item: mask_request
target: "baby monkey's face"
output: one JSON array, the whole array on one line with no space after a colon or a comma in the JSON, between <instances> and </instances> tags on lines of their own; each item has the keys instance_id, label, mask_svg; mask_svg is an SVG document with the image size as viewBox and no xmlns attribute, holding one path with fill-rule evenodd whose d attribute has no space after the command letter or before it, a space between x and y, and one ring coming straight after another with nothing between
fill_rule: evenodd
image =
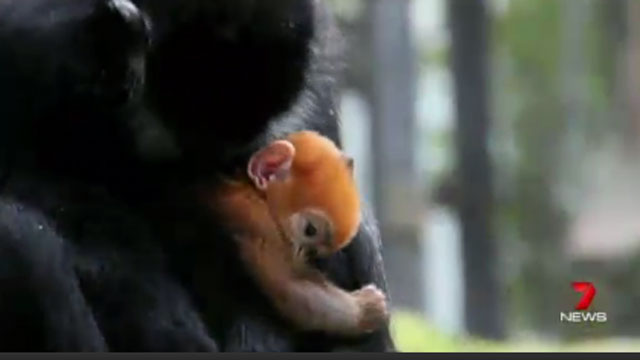
<instances>
[{"instance_id":1,"label":"baby monkey's face","mask_svg":"<svg viewBox=\"0 0 640 360\"><path fill-rule=\"evenodd\" d=\"M353 160L345 155L328 139L313 132L300 132L290 135L286 140L276 141L254 155L249 166L249 174L259 188L264 191L272 214L287 238L298 248L310 251L320 256L327 256L345 247L355 235L360 225L360 199L353 175ZM267 176L255 176L260 173Z\"/></svg>"},{"instance_id":2,"label":"baby monkey's face","mask_svg":"<svg viewBox=\"0 0 640 360\"><path fill-rule=\"evenodd\" d=\"M295 213L280 220L282 227L294 244L301 249L309 251L318 256L327 256L339 249L335 248L339 241L335 238L335 234L333 222L324 211L317 209L310 208Z\"/></svg>"},{"instance_id":3,"label":"baby monkey's face","mask_svg":"<svg viewBox=\"0 0 640 360\"><path fill-rule=\"evenodd\" d=\"M310 250L320 256L327 256L338 251L348 244L356 233L360 223L360 206L358 193L352 173L353 161L339 153L329 152L326 148L320 157L313 162L312 166L304 167L305 162L294 160L289 178L283 181L272 183L267 192L267 198L271 208L287 237L296 245L304 249ZM304 159L301 155L300 160Z\"/></svg>"}]
</instances>

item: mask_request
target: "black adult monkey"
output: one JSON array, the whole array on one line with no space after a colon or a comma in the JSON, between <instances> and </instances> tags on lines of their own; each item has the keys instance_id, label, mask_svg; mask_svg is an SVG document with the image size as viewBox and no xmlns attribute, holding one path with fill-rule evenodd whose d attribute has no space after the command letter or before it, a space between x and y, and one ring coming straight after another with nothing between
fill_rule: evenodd
<instances>
[{"instance_id":1,"label":"black adult monkey","mask_svg":"<svg viewBox=\"0 0 640 360\"><path fill-rule=\"evenodd\" d=\"M313 127L337 140L334 95L333 55L326 37L331 31L319 3L309 0L283 0L278 3L230 0L185 0L139 1L147 19L127 0L15 0L0 3L0 127L1 133L0 254L0 316L5 319L0 326L0 350L217 350L211 334L223 350L392 350L388 330L352 343L315 334L299 336L282 323L257 292L234 259L234 249L200 209L196 193L197 183L241 164L248 153L272 134ZM369 216L354 244L325 265L336 282L348 289L373 281L384 288L379 241ZM192 269L193 257L214 250L219 260L206 269ZM213 294L198 289L194 274L207 274ZM206 314L206 328L199 313Z\"/></svg>"},{"instance_id":2,"label":"black adult monkey","mask_svg":"<svg viewBox=\"0 0 640 360\"><path fill-rule=\"evenodd\" d=\"M135 6L126 1L72 0L0 0L0 214L0 351L198 350L215 351L216 347L186 291L164 270L161 248L153 242L150 226L134 213L119 189L130 178L142 178L148 170L139 158L131 120L137 111L144 75L143 61L148 47L148 23Z\"/></svg>"},{"instance_id":3,"label":"black adult monkey","mask_svg":"<svg viewBox=\"0 0 640 360\"><path fill-rule=\"evenodd\" d=\"M212 170L219 172L243 166L256 148L280 134L305 129L315 129L339 142L336 96L341 60L339 38L323 3L309 0L249 1L211 1L139 0L138 4L149 15L154 27L147 81L151 89L147 96L162 124L166 126L193 169L182 174L192 172L201 178ZM234 256L233 243L210 222L207 209L192 207L195 202L191 201L183 207L184 199L197 198L194 194L165 202L170 208L154 203L157 219L173 212L174 223L164 222L168 227L160 234L182 234L179 242L172 236L166 242L171 249L170 253L183 255L173 267L185 284L191 284L191 292L198 294L199 304L207 315L209 324L223 350L334 350L339 348L355 350L394 350L388 329L350 343L318 334L295 336L270 308L267 301L249 284ZM372 217L368 214L357 238L349 248L323 264L337 283L348 289L356 289L371 281L386 289L378 233ZM190 269L194 259L202 255L204 264L212 253L218 254L210 269ZM204 286L214 288L210 297L198 287L194 274L205 273ZM200 223L190 240L188 228Z\"/></svg>"}]
</instances>

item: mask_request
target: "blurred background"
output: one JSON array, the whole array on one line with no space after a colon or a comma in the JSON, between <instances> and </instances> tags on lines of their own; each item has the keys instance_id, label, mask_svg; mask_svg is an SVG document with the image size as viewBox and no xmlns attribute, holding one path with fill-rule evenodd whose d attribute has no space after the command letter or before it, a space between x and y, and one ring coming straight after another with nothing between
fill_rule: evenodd
<instances>
[{"instance_id":1,"label":"blurred background","mask_svg":"<svg viewBox=\"0 0 640 360\"><path fill-rule=\"evenodd\" d=\"M379 219L394 313L391 328L400 351L640 351L640 122L640 0L332 0L332 5L347 43L347 76L341 108L345 149L356 158L357 177L366 200ZM572 281L592 281L598 291L589 310L607 312L607 323L561 323L560 312L571 312L582 295L571 288Z\"/></svg>"}]
</instances>

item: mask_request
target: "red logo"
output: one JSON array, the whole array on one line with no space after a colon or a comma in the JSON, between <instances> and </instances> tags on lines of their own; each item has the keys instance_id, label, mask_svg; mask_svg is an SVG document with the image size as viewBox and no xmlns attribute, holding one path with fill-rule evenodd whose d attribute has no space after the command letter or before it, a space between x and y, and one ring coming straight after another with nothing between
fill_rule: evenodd
<instances>
[{"instance_id":1,"label":"red logo","mask_svg":"<svg viewBox=\"0 0 640 360\"><path fill-rule=\"evenodd\" d=\"M596 293L596 289L594 285L590 282L573 282L572 286L574 290L583 294L580 300L575 307L576 310L587 310L594 298Z\"/></svg>"}]
</instances>

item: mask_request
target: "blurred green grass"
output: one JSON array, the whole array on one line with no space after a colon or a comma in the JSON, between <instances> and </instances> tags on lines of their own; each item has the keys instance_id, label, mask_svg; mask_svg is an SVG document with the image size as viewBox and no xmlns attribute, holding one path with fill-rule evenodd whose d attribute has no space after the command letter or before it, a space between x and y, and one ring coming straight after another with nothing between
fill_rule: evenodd
<instances>
[{"instance_id":1,"label":"blurred green grass","mask_svg":"<svg viewBox=\"0 0 640 360\"><path fill-rule=\"evenodd\" d=\"M447 335L430 325L422 316L406 311L395 311L392 317L391 330L399 352L405 352L640 352L640 339L621 339L589 340L567 343L559 343L528 341L518 341L498 342L486 341L469 337Z\"/></svg>"}]
</instances>

